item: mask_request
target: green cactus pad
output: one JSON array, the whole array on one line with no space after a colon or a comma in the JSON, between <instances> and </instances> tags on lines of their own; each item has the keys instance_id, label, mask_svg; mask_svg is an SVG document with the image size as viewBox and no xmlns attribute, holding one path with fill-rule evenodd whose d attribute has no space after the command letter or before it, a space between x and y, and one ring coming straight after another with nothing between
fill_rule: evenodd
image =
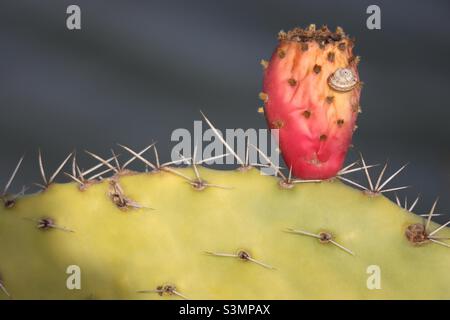
<instances>
[{"instance_id":1,"label":"green cactus pad","mask_svg":"<svg viewBox=\"0 0 450 320\"><path fill-rule=\"evenodd\" d=\"M22 197L10 208L0 207L0 271L2 288L0 298L29 299L320 299L450 299L450 248L431 242L414 244L404 235L408 226L423 223L423 219L402 209L383 196L371 196L343 184L337 180L298 184L290 188L280 187L278 178L261 175L257 169L225 171L198 168L202 180L219 186L192 186L186 179L165 170L138 174L130 173L90 185L82 191L76 183L52 184L39 194ZM72 264L79 267L81 289L68 290L67 285ZM120 207L113 186L120 186L125 203L144 208ZM379 290L370 285L373 267L379 271ZM294 233L290 229L331 236L333 240ZM196 177L190 167L176 170L189 177ZM438 232L439 237L450 237L450 229L444 228ZM427 230L435 230L439 226L431 222Z\"/></svg>"}]
</instances>

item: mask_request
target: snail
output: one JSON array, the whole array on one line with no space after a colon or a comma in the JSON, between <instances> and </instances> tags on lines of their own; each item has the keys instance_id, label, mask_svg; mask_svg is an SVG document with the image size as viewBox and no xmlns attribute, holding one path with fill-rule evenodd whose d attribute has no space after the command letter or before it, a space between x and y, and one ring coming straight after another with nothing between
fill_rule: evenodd
<instances>
[{"instance_id":1,"label":"snail","mask_svg":"<svg viewBox=\"0 0 450 320\"><path fill-rule=\"evenodd\" d=\"M335 72L330 75L328 79L328 85L333 89L340 92L346 92L350 91L358 85L358 81L355 75L351 69L347 68L338 68Z\"/></svg>"}]
</instances>

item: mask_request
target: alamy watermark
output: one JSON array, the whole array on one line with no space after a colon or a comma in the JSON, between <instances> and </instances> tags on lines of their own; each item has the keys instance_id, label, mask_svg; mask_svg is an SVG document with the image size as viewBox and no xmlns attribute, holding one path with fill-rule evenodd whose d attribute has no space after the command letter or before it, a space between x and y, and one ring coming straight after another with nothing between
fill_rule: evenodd
<instances>
[{"instance_id":1,"label":"alamy watermark","mask_svg":"<svg viewBox=\"0 0 450 320\"><path fill-rule=\"evenodd\" d=\"M203 130L203 121L194 121L193 126L193 133L184 128L179 128L174 130L171 135L171 141L176 143L171 152L171 161L180 161L191 158L197 162L229 153L226 157L221 157L208 161L204 163L209 165L216 164L220 165L225 164L229 165L238 164L236 157L230 152L226 145L234 151L239 158L247 162L248 165L257 164L263 164L268 166L260 168L263 174L270 175L274 175L279 165L280 161L278 145L278 129L274 129L270 131L267 129L225 129L225 134L221 131L217 129L214 130L210 128ZM260 153L260 152L265 154L271 162L269 163ZM218 135L227 143L225 145L218 136Z\"/></svg>"},{"instance_id":2,"label":"alamy watermark","mask_svg":"<svg viewBox=\"0 0 450 320\"><path fill-rule=\"evenodd\" d=\"M66 270L66 274L70 275L66 278L66 288L69 290L81 290L81 268L77 265L69 265Z\"/></svg>"},{"instance_id":3,"label":"alamy watermark","mask_svg":"<svg viewBox=\"0 0 450 320\"><path fill-rule=\"evenodd\" d=\"M69 5L66 10L66 12L69 16L66 19L66 27L70 30L80 30L81 28L81 10L79 6L77 5Z\"/></svg>"},{"instance_id":4,"label":"alamy watermark","mask_svg":"<svg viewBox=\"0 0 450 320\"><path fill-rule=\"evenodd\" d=\"M367 7L366 12L366 13L371 15L366 19L366 25L369 30L377 30L381 29L381 8L377 5L371 5Z\"/></svg>"},{"instance_id":5,"label":"alamy watermark","mask_svg":"<svg viewBox=\"0 0 450 320\"><path fill-rule=\"evenodd\" d=\"M366 270L366 273L370 275L369 276L366 281L366 285L369 290L377 290L381 289L381 268L377 265L369 265Z\"/></svg>"}]
</instances>

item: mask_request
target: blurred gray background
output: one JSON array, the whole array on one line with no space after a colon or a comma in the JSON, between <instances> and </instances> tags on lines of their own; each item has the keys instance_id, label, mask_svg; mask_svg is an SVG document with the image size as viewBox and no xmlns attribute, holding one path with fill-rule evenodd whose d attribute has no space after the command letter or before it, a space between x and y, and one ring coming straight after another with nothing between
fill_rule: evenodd
<instances>
[{"instance_id":1,"label":"blurred gray background","mask_svg":"<svg viewBox=\"0 0 450 320\"><path fill-rule=\"evenodd\" d=\"M74 148L92 150L106 157L118 141L139 150L156 139L162 159L169 160L170 151L174 144L169 138L175 128L193 129L193 120L200 120L200 109L204 111L218 128L266 128L264 118L256 112L259 102L257 96L262 84L261 58L269 58L275 46L278 31L313 23L334 28L338 25L357 39L356 53L362 56L360 75L365 84L361 104L363 110L354 139L355 150L348 157L354 158L357 150L362 151L369 163L380 163L389 158L392 172L407 161L411 164L393 185L412 184L414 188L400 194L412 198L421 193L424 199L419 205L419 211L427 211L437 195L442 197L437 211L450 213L450 27L449 23L450 1L318 1L261 1L226 0L216 1L142 1L42 0L38 1L2 0L0 6L0 131L2 141L0 160L0 184L4 184L20 156L26 151L26 159L14 186L17 191L23 183L38 182L37 147L42 148L47 168L52 169ZM66 27L66 7L71 4L80 5L82 12L82 31L69 31ZM366 29L366 8L371 4L380 5L382 12L382 30ZM93 161L83 156L82 163L87 166Z\"/></svg>"}]
</instances>

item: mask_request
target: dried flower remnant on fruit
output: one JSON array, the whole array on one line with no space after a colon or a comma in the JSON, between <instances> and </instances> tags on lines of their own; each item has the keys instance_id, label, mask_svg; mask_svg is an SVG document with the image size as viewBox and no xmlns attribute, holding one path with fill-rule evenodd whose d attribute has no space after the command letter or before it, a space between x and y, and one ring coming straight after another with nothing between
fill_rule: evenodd
<instances>
[{"instance_id":1,"label":"dried flower remnant on fruit","mask_svg":"<svg viewBox=\"0 0 450 320\"><path fill-rule=\"evenodd\" d=\"M314 65L313 69L314 73L319 74L321 70L321 66L316 64L317 65Z\"/></svg>"},{"instance_id":2,"label":"dried flower remnant on fruit","mask_svg":"<svg viewBox=\"0 0 450 320\"><path fill-rule=\"evenodd\" d=\"M327 58L329 62L333 63L335 60L335 54L334 52L330 52L327 54Z\"/></svg>"},{"instance_id":3,"label":"dried flower remnant on fruit","mask_svg":"<svg viewBox=\"0 0 450 320\"><path fill-rule=\"evenodd\" d=\"M272 127L275 129L280 129L284 127L284 123L283 120L277 119L279 120L274 120L276 121L272 122Z\"/></svg>"},{"instance_id":4,"label":"dried flower remnant on fruit","mask_svg":"<svg viewBox=\"0 0 450 320\"><path fill-rule=\"evenodd\" d=\"M289 85L293 87L297 85L297 81L295 79L291 78L289 78L288 81Z\"/></svg>"},{"instance_id":5,"label":"dried flower remnant on fruit","mask_svg":"<svg viewBox=\"0 0 450 320\"><path fill-rule=\"evenodd\" d=\"M306 111L303 111L302 115L307 119L309 119L311 116L311 112L308 110L304 110Z\"/></svg>"},{"instance_id":6,"label":"dried flower remnant on fruit","mask_svg":"<svg viewBox=\"0 0 450 320\"><path fill-rule=\"evenodd\" d=\"M333 103L334 99L334 96L327 96L326 98L326 102L329 104Z\"/></svg>"}]
</instances>

